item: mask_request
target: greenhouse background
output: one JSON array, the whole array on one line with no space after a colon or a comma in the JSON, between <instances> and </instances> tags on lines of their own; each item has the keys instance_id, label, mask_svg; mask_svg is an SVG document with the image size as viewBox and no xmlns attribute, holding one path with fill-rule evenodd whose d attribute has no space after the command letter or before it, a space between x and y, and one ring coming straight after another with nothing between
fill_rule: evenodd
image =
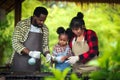
<instances>
[{"instance_id":1,"label":"greenhouse background","mask_svg":"<svg viewBox=\"0 0 120 80\"><path fill-rule=\"evenodd\" d=\"M91 64L98 66L101 68L100 70L92 73L89 75L91 76L93 80L99 80L103 79L108 80L120 80L120 76L119 78L120 72L120 34L119 36L120 32L120 5L115 3L111 4L113 3L83 3L67 1L48 1L30 0L26 0L22 2L22 7L21 20L25 19L33 15L33 10L38 6L43 6L47 8L49 12L47 19L45 23L48 26L50 34L49 35L49 41L50 51L52 52L53 47L57 42L58 36L56 32L56 30L59 26L63 26L64 28L68 28L71 20L75 15L76 17L77 12L82 12L84 13L84 17L86 28L94 30L97 34L99 42L99 51L100 51L98 59L94 61ZM3 20L0 21L0 38L1 36L0 43L0 64L1 66L7 64L9 61L11 57L13 49L12 48L11 40L13 31L15 26L15 20L14 10L13 10L6 14L6 21L3 22ZM43 66L43 72L47 72L50 71L50 64L45 62L45 58L43 56L42 58L42 64L46 64L44 65ZM58 75L63 74L58 71L54 72L58 74ZM54 78L56 80L61 78L56 76L56 79ZM51 79L47 79L45 80L49 80ZM63 76L66 75L65 73Z\"/></svg>"}]
</instances>

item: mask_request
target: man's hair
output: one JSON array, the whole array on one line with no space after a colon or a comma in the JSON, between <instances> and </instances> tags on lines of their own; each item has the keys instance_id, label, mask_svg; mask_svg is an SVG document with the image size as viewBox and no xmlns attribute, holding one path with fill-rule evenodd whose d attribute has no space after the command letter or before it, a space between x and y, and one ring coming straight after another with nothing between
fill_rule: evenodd
<instances>
[{"instance_id":1,"label":"man's hair","mask_svg":"<svg viewBox=\"0 0 120 80\"><path fill-rule=\"evenodd\" d=\"M42 14L47 15L48 15L48 12L46 8L42 7L38 6L40 7L36 7L33 14L34 15L38 17Z\"/></svg>"}]
</instances>

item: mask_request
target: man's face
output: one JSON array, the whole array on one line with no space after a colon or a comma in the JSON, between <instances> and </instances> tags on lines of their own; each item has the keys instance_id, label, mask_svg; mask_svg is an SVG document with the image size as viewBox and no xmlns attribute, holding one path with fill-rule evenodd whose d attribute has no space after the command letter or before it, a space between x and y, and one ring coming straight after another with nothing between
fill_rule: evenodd
<instances>
[{"instance_id":1,"label":"man's face","mask_svg":"<svg viewBox=\"0 0 120 80\"><path fill-rule=\"evenodd\" d=\"M47 17L47 15L41 14L39 17L35 16L33 17L34 19L33 23L34 22L33 24L38 27L42 27Z\"/></svg>"}]
</instances>

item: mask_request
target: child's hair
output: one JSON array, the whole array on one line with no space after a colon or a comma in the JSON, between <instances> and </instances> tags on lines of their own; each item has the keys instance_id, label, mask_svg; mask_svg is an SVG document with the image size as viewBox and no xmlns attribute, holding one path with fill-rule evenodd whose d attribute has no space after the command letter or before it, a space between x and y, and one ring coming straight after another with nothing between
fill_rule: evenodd
<instances>
[{"instance_id":1,"label":"child's hair","mask_svg":"<svg viewBox=\"0 0 120 80\"><path fill-rule=\"evenodd\" d=\"M65 29L62 27L58 27L56 33L57 31L57 34L61 35L59 34L64 34L65 33Z\"/></svg>"},{"instance_id":2,"label":"child's hair","mask_svg":"<svg viewBox=\"0 0 120 80\"><path fill-rule=\"evenodd\" d=\"M62 27L58 27L57 31L56 31L60 38L60 34L61 36L63 34L68 36L67 30L66 30Z\"/></svg>"},{"instance_id":3,"label":"child's hair","mask_svg":"<svg viewBox=\"0 0 120 80\"><path fill-rule=\"evenodd\" d=\"M70 40L72 38L73 34L72 30L69 28L66 29L66 30L62 27L58 27L57 31L56 31L60 38L61 33L62 34L64 34L68 36L68 40Z\"/></svg>"}]
</instances>

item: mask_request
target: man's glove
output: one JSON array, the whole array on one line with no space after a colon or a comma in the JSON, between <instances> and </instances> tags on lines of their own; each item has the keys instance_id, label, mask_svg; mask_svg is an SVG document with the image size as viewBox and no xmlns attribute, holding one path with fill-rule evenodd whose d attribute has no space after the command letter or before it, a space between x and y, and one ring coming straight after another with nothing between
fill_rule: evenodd
<instances>
[{"instance_id":1,"label":"man's glove","mask_svg":"<svg viewBox=\"0 0 120 80\"><path fill-rule=\"evenodd\" d=\"M51 56L52 61L55 61L56 60L56 56Z\"/></svg>"},{"instance_id":2,"label":"man's glove","mask_svg":"<svg viewBox=\"0 0 120 80\"><path fill-rule=\"evenodd\" d=\"M34 58L40 59L40 56L41 52L39 51L31 51L29 52L29 56L30 56Z\"/></svg>"},{"instance_id":3,"label":"man's glove","mask_svg":"<svg viewBox=\"0 0 120 80\"><path fill-rule=\"evenodd\" d=\"M46 56L46 62L50 62L51 60L51 56L49 52Z\"/></svg>"},{"instance_id":4,"label":"man's glove","mask_svg":"<svg viewBox=\"0 0 120 80\"><path fill-rule=\"evenodd\" d=\"M75 64L79 59L79 56L72 56L68 58L68 62L71 64Z\"/></svg>"}]
</instances>

